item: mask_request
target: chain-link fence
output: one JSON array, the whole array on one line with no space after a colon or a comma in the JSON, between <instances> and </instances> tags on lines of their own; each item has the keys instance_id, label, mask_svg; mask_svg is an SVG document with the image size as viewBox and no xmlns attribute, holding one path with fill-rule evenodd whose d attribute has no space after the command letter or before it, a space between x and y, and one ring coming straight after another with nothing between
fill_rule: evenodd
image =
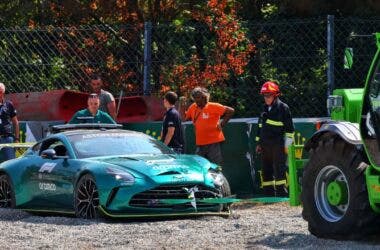
<instances>
[{"instance_id":1,"label":"chain-link fence","mask_svg":"<svg viewBox=\"0 0 380 250\"><path fill-rule=\"evenodd\" d=\"M128 89L130 95L137 95L141 93L142 72L143 64L143 29L139 27L121 26L116 29L108 26L89 26L91 27L67 28L48 27L41 29L13 28L0 30L0 80L6 83L8 92L19 92L42 91L57 89L68 89L85 91L90 77L92 73L101 73L105 81L106 88L110 88L113 93L122 87Z\"/></svg>"},{"instance_id":2,"label":"chain-link fence","mask_svg":"<svg viewBox=\"0 0 380 250\"><path fill-rule=\"evenodd\" d=\"M335 88L359 88L364 87L367 74L374 55L376 51L376 42L373 34L376 32L380 32L380 19L366 19L366 20L355 18L349 18L345 19L335 19L334 23L335 37L335 68L334 72L335 80ZM354 62L351 70L344 69L343 57L344 53L343 52L345 47L349 47L353 48Z\"/></svg>"},{"instance_id":3,"label":"chain-link fence","mask_svg":"<svg viewBox=\"0 0 380 250\"><path fill-rule=\"evenodd\" d=\"M55 89L69 89L85 91L91 72L101 73L107 88L116 95L123 89L125 95L143 95L148 87L150 93L157 95L166 90L163 86L167 84L172 72L179 69L178 65L190 65L194 62L195 54L199 68L205 67L213 60L219 60L209 52L217 46L215 33L206 25L194 22L180 25L162 24L154 26L149 30L143 27L121 26L114 27L104 26L95 26L71 28L48 27L43 29L12 28L0 30L0 80L6 83L8 92L45 91ZM301 20L254 21L242 23L248 37L256 46L256 50L243 73L238 75L230 73L221 84L209 86L212 94L212 100L234 107L237 111L236 117L253 117L259 114L262 104L262 98L259 94L261 84L269 79L278 81L283 94L282 99L290 105L294 117L305 117L326 116L327 76L327 60L334 64L335 87L362 87L375 49L373 37L352 38L352 34L368 35L380 30L380 19L335 19L333 23L332 41L334 46L333 57L328 57L327 44L327 18ZM343 51L346 46L354 48L354 68L350 71L343 70ZM185 94L175 84L176 78L171 78L171 86L180 94ZM146 35L151 35L151 43L147 44ZM144 84L144 77L149 76L149 82Z\"/></svg>"}]
</instances>

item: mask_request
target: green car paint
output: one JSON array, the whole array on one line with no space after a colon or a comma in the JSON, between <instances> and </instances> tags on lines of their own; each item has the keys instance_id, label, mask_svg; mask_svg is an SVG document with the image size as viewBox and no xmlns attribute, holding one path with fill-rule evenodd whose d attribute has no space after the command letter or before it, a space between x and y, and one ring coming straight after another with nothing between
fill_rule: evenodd
<instances>
[{"instance_id":1,"label":"green car paint","mask_svg":"<svg viewBox=\"0 0 380 250\"><path fill-rule=\"evenodd\" d=\"M197 155L182 155L176 154L163 144L150 136L141 133L123 130L73 130L50 135L30 148L19 158L4 162L0 166L0 173L9 176L15 196L16 207L28 211L70 214L75 213L75 204L74 200L78 182L83 175L90 174L95 181L99 197L99 210L104 214L112 217L145 216L169 216L190 214L215 213L222 213L220 204L199 205L195 207L189 203L181 205L164 205L160 203L160 199L178 199L183 198L187 199L191 192L195 193L197 199L208 198L222 198L221 186L215 184L216 179L221 174L220 167ZM65 146L66 152L64 156L47 157L44 153L61 145ZM146 196L139 205L138 195Z\"/></svg>"}]
</instances>

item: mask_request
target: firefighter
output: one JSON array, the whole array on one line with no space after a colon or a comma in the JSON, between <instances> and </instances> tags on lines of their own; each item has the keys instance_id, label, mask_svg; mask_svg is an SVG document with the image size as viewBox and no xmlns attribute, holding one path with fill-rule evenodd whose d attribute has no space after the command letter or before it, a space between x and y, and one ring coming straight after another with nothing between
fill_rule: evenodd
<instances>
[{"instance_id":1,"label":"firefighter","mask_svg":"<svg viewBox=\"0 0 380 250\"><path fill-rule=\"evenodd\" d=\"M287 170L286 161L287 147L293 142L294 132L294 127L290 110L287 104L286 104L279 99L280 93L278 85L273 82L269 81L264 83L259 94L263 95L265 104L264 105L263 111L260 115L258 122L258 131L256 139L256 153L261 154L262 166L262 186L264 194L268 196L274 196L283 197L288 196L287 188L286 171Z\"/></svg>"}]
</instances>

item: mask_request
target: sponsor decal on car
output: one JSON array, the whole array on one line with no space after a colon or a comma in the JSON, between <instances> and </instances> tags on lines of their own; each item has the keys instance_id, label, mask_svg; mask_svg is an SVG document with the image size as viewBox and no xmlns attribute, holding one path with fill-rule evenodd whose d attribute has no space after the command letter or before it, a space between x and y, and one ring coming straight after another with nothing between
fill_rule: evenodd
<instances>
[{"instance_id":1,"label":"sponsor decal on car","mask_svg":"<svg viewBox=\"0 0 380 250\"><path fill-rule=\"evenodd\" d=\"M183 182L187 181L187 178L185 176L181 175L178 176L176 175L172 177L172 182L174 183L179 182Z\"/></svg>"},{"instance_id":2,"label":"sponsor decal on car","mask_svg":"<svg viewBox=\"0 0 380 250\"><path fill-rule=\"evenodd\" d=\"M55 191L56 189L56 185L54 183L50 183L40 182L39 184L39 188L40 190L51 191Z\"/></svg>"},{"instance_id":3,"label":"sponsor decal on car","mask_svg":"<svg viewBox=\"0 0 380 250\"><path fill-rule=\"evenodd\" d=\"M54 168L56 165L56 163L44 163L39 170L40 173L47 172L47 173L51 173Z\"/></svg>"},{"instance_id":4,"label":"sponsor decal on car","mask_svg":"<svg viewBox=\"0 0 380 250\"><path fill-rule=\"evenodd\" d=\"M185 173L187 173L189 168L190 167L184 166L180 166L180 167L177 165L152 165L152 169L157 170L170 170L177 169Z\"/></svg>"}]
</instances>

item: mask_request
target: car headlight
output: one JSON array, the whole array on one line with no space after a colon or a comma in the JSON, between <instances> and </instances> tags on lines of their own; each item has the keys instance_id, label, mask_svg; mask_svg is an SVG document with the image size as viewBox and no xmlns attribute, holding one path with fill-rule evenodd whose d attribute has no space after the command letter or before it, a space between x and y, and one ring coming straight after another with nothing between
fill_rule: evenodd
<instances>
[{"instance_id":1,"label":"car headlight","mask_svg":"<svg viewBox=\"0 0 380 250\"><path fill-rule=\"evenodd\" d=\"M134 176L127 172L115 169L107 168L106 171L109 174L113 176L114 176L115 179L122 182L123 185L127 185L130 186L134 184L135 183L135 179Z\"/></svg>"},{"instance_id":2,"label":"car headlight","mask_svg":"<svg viewBox=\"0 0 380 250\"><path fill-rule=\"evenodd\" d=\"M212 178L214 182L214 185L218 187L221 187L223 185L224 181L223 174L219 172L215 172L214 170L209 170L209 173Z\"/></svg>"}]
</instances>

